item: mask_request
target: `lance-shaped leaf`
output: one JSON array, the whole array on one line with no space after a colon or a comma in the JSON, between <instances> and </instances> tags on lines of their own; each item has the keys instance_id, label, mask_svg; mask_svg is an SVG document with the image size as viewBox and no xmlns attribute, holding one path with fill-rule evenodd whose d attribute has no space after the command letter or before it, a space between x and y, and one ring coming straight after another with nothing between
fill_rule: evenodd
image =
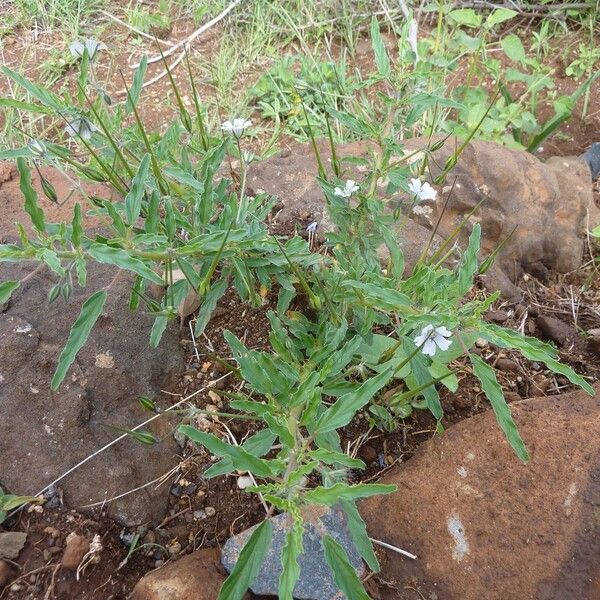
<instances>
[{"instance_id":1,"label":"lance-shaped leaf","mask_svg":"<svg viewBox=\"0 0 600 600\"><path fill-rule=\"evenodd\" d=\"M469 354L474 373L481 383L484 392L491 404L497 419L499 425L518 457L525 462L529 461L529 456L523 441L513 420L510 408L505 399L502 389L497 380L493 369L480 357L474 354Z\"/></svg>"},{"instance_id":2,"label":"lance-shaped leaf","mask_svg":"<svg viewBox=\"0 0 600 600\"><path fill-rule=\"evenodd\" d=\"M20 189L24 196L25 200L24 207L31 219L33 225L37 231L41 233L45 231L45 219L43 210L38 206L38 195L31 183L31 173L25 160L20 156L17 160L17 166L20 176Z\"/></svg>"},{"instance_id":3,"label":"lance-shaped leaf","mask_svg":"<svg viewBox=\"0 0 600 600\"><path fill-rule=\"evenodd\" d=\"M390 76L391 71L389 58L381 35L377 18L373 15L371 23L371 35L373 50L375 55L375 59L378 70L381 75L386 78Z\"/></svg>"},{"instance_id":4,"label":"lance-shaped leaf","mask_svg":"<svg viewBox=\"0 0 600 600\"><path fill-rule=\"evenodd\" d=\"M0 283L0 304L6 303L10 298L13 292L20 286L20 281L10 280Z\"/></svg>"},{"instance_id":5,"label":"lance-shaped leaf","mask_svg":"<svg viewBox=\"0 0 600 600\"><path fill-rule=\"evenodd\" d=\"M133 179L131 187L125 199L125 209L129 225L132 227L139 216L146 182L148 178L150 159L150 154L145 154L140 163L137 173Z\"/></svg>"},{"instance_id":6,"label":"lance-shaped leaf","mask_svg":"<svg viewBox=\"0 0 600 600\"><path fill-rule=\"evenodd\" d=\"M154 348L158 347L163 334L167 326L168 322L168 317L161 315L156 317L151 330L150 339L150 346Z\"/></svg>"},{"instance_id":7,"label":"lance-shaped leaf","mask_svg":"<svg viewBox=\"0 0 600 600\"><path fill-rule=\"evenodd\" d=\"M458 292L461 297L467 294L473 283L473 278L476 273L478 268L477 257L480 247L481 228L477 222L474 226L470 236L468 246L462 258L460 266L458 268L458 284L459 290Z\"/></svg>"},{"instance_id":8,"label":"lance-shaped leaf","mask_svg":"<svg viewBox=\"0 0 600 600\"><path fill-rule=\"evenodd\" d=\"M249 538L241 552L235 566L221 588L218 598L218 600L241 600L249 587L256 578L262 563L271 543L272 531L272 524L270 520L264 520L256 529Z\"/></svg>"},{"instance_id":9,"label":"lance-shaped leaf","mask_svg":"<svg viewBox=\"0 0 600 600\"><path fill-rule=\"evenodd\" d=\"M163 281L159 275L153 271L144 263L140 260L128 254L125 250L108 246L104 244L93 244L88 251L93 258L102 263L113 264L123 269L133 271L142 277L151 281L161 286L163 285Z\"/></svg>"},{"instance_id":10,"label":"lance-shaped leaf","mask_svg":"<svg viewBox=\"0 0 600 600\"><path fill-rule=\"evenodd\" d=\"M325 433L343 427L349 423L357 411L370 401L373 396L391 380L393 373L393 369L387 369L381 373L370 378L356 390L343 395L331 406L323 413L317 424L316 431L319 433Z\"/></svg>"},{"instance_id":11,"label":"lance-shaped leaf","mask_svg":"<svg viewBox=\"0 0 600 600\"><path fill-rule=\"evenodd\" d=\"M323 542L325 557L333 575L336 586L340 589L344 596L348 600L371 600L364 588L354 568L348 558L346 551L330 535L324 535Z\"/></svg>"},{"instance_id":12,"label":"lance-shaped leaf","mask_svg":"<svg viewBox=\"0 0 600 600\"><path fill-rule=\"evenodd\" d=\"M138 102L143 85L144 77L147 69L148 61L147 56L144 54L134 74L133 81L126 101L125 110L127 114L132 114L133 108Z\"/></svg>"},{"instance_id":13,"label":"lance-shaped leaf","mask_svg":"<svg viewBox=\"0 0 600 600\"><path fill-rule=\"evenodd\" d=\"M303 542L302 544L303 532L302 521L299 517L294 519L291 529L287 534L284 546L281 555L281 559L282 569L279 580L279 598L282 600L293 600L293 592L300 575L300 566L297 560L303 551Z\"/></svg>"},{"instance_id":14,"label":"lance-shaped leaf","mask_svg":"<svg viewBox=\"0 0 600 600\"><path fill-rule=\"evenodd\" d=\"M543 362L550 370L563 375L569 379L572 383L581 387L588 393L593 396L595 395L595 390L584 378L576 373L569 367L559 362L557 358L556 350L551 346L535 338L524 336L515 331L511 330L491 324L482 324L479 329L481 336L498 346L504 348L513 348L518 349L528 360Z\"/></svg>"},{"instance_id":15,"label":"lance-shaped leaf","mask_svg":"<svg viewBox=\"0 0 600 600\"><path fill-rule=\"evenodd\" d=\"M367 533L366 525L357 508L354 501L346 500L342 500L341 505L347 518L348 529L353 542L364 560L373 572L379 572L380 567L371 542Z\"/></svg>"},{"instance_id":16,"label":"lance-shaped leaf","mask_svg":"<svg viewBox=\"0 0 600 600\"><path fill-rule=\"evenodd\" d=\"M60 355L57 367L52 380L51 385L52 390L56 391L62 382L70 366L74 360L78 352L86 342L91 330L98 318L101 314L108 294L104 289L96 292L86 300L82 306L80 313L70 332L68 340Z\"/></svg>"},{"instance_id":17,"label":"lance-shaped leaf","mask_svg":"<svg viewBox=\"0 0 600 600\"><path fill-rule=\"evenodd\" d=\"M377 484L362 484L350 485L342 483L337 483L330 487L318 487L305 492L304 497L306 501L327 506L332 506L343 500L349 500L351 501L376 495L393 493L397 489L395 485Z\"/></svg>"},{"instance_id":18,"label":"lance-shaped leaf","mask_svg":"<svg viewBox=\"0 0 600 600\"><path fill-rule=\"evenodd\" d=\"M183 425L178 428L181 432L193 441L202 445L213 454L217 456L230 458L235 468L240 470L247 471L261 477L271 477L274 473L274 467L266 460L254 456L249 452L243 448L238 446L233 446L224 442L212 434L202 432L188 425Z\"/></svg>"}]
</instances>

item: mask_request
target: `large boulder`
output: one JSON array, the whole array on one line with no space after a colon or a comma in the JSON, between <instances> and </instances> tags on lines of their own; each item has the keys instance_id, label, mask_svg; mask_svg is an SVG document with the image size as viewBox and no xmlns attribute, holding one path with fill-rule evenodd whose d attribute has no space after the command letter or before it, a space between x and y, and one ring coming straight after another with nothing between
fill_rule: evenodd
<instances>
[{"instance_id":1,"label":"large boulder","mask_svg":"<svg viewBox=\"0 0 600 600\"><path fill-rule=\"evenodd\" d=\"M438 200L430 204L433 211L430 216L420 216L410 213L398 231L398 237L404 241L407 269L411 269L431 235L430 230L437 221L447 196L450 197L438 228L438 235L446 238L480 201L485 200L482 206L470 219L460 236L464 242L476 221L482 225L482 253L488 254L517 227L516 232L498 257L496 267L487 278L488 287L501 289L509 298L519 296L514 284L525 271L542 278L551 270L563 273L577 268L581 264L584 247L583 234L589 209L591 223L600 219L593 202L591 174L585 159L572 157L552 158L543 163L530 153L507 148L492 142L473 140L468 145L444 184L437 186ZM278 155L252 166L248 180L249 189L255 192L263 191L279 196L283 206L277 218L282 222L291 222L301 227L316 219L322 232L333 228L326 214L323 195L315 179L317 167L312 146L296 144ZM428 178L431 184L458 144L450 138L433 156L429 163ZM367 156L370 147L368 143L358 142L337 147L338 157ZM405 141L406 154L425 148L427 142L423 137ZM348 167L344 176L360 181L364 176L364 167ZM327 144L320 144L320 151L325 165L331 165L331 156ZM391 202L408 205L406 194L400 194Z\"/></svg>"},{"instance_id":2,"label":"large boulder","mask_svg":"<svg viewBox=\"0 0 600 600\"><path fill-rule=\"evenodd\" d=\"M423 598L434 592L440 600L504 600L508 599L555 600L600 598L600 399L577 391L559 396L536 398L512 404L514 417L531 455L531 462L526 465L517 459L496 424L493 412L489 411L464 421L423 445L407 463L393 469L382 481L398 485L396 494L369 499L361 504L360 509L372 537L416 553L418 559L413 561L390 553L383 563L382 577L390 587L382 588L382 597L399 600L416 598L415 592L407 588L418 589Z\"/></svg>"},{"instance_id":3,"label":"large boulder","mask_svg":"<svg viewBox=\"0 0 600 600\"><path fill-rule=\"evenodd\" d=\"M0 313L0 409L2 416L0 443L0 484L13 493L27 495L35 493L120 434L119 428L132 428L148 417L136 400L141 393L154 396L167 387L182 369L183 359L176 328L166 330L159 348L149 347L149 332L154 318L140 311L133 313L127 308L132 280L129 274L105 265L89 263L88 288L76 288L68 303L60 299L48 305L47 292L57 277L45 267L33 269L30 264L1 263L0 280L19 279L23 283ZM169 471L177 462L177 446L170 433L170 424L162 418L153 423L157 444L148 446L128 438L95 457L60 482L66 505L79 507L108 499L148 483ZM58 358L83 301L94 291L104 287L108 290L108 300L87 342L77 356L58 392L50 391L50 383ZM105 505L110 515L127 525L134 525L163 518L170 486L149 485L141 490Z\"/></svg>"}]
</instances>

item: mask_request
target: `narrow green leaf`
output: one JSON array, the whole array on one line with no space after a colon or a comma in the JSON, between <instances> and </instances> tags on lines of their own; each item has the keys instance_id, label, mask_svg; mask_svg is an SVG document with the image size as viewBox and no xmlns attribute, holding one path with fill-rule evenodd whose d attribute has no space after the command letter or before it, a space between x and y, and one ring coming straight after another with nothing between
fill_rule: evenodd
<instances>
[{"instance_id":1,"label":"narrow green leaf","mask_svg":"<svg viewBox=\"0 0 600 600\"><path fill-rule=\"evenodd\" d=\"M301 518L295 518L292 527L287 534L284 546L282 550L281 557L282 571L279 578L279 592L278 597L282 600L293 600L293 592L300 575L300 566L297 560L303 551L303 530Z\"/></svg>"},{"instance_id":2,"label":"narrow green leaf","mask_svg":"<svg viewBox=\"0 0 600 600\"><path fill-rule=\"evenodd\" d=\"M80 246L83 235L84 234L82 222L82 212L80 203L76 203L74 207L73 217L72 222L72 232L71 239L73 244L76 248Z\"/></svg>"},{"instance_id":3,"label":"narrow green leaf","mask_svg":"<svg viewBox=\"0 0 600 600\"><path fill-rule=\"evenodd\" d=\"M230 458L235 468L240 470L252 472L255 475L262 477L271 477L273 474L273 469L269 461L254 456L249 452L241 447L237 446L233 446L222 441L214 435L200 431L188 425L180 425L179 430L193 441L202 445L213 454L217 456Z\"/></svg>"},{"instance_id":4,"label":"narrow green leaf","mask_svg":"<svg viewBox=\"0 0 600 600\"><path fill-rule=\"evenodd\" d=\"M506 402L502 389L497 380L493 369L482 358L475 354L468 354L473 368L473 372L480 382L484 392L491 404L497 419L499 425L518 457L525 462L529 461L529 456L523 441L513 420L510 408Z\"/></svg>"},{"instance_id":5,"label":"narrow green leaf","mask_svg":"<svg viewBox=\"0 0 600 600\"><path fill-rule=\"evenodd\" d=\"M20 174L20 189L24 196L25 200L24 208L30 217L33 225L39 233L45 232L45 219L43 210L38 206L38 195L31 183L31 175L30 170L24 158L20 157L17 160L17 167Z\"/></svg>"},{"instance_id":6,"label":"narrow green leaf","mask_svg":"<svg viewBox=\"0 0 600 600\"><path fill-rule=\"evenodd\" d=\"M310 457L323 463L351 468L362 469L366 466L362 460L353 458L344 453L325 449L323 448L319 448L309 453Z\"/></svg>"},{"instance_id":7,"label":"narrow green leaf","mask_svg":"<svg viewBox=\"0 0 600 600\"><path fill-rule=\"evenodd\" d=\"M148 177L150 162L150 154L145 154L141 161L136 174L132 181L131 188L125 198L125 209L129 225L132 227L139 216L146 182Z\"/></svg>"},{"instance_id":8,"label":"narrow green leaf","mask_svg":"<svg viewBox=\"0 0 600 600\"><path fill-rule=\"evenodd\" d=\"M0 72L1 72L26 90L32 96L39 101L45 106L59 113L64 110L65 106L58 97L49 90L28 80L18 73L5 66L0 68Z\"/></svg>"},{"instance_id":9,"label":"narrow green leaf","mask_svg":"<svg viewBox=\"0 0 600 600\"><path fill-rule=\"evenodd\" d=\"M56 252L48 248L42 248L38 253L39 258L44 262L56 273L60 276L64 276L65 272L64 268L62 266L61 261Z\"/></svg>"},{"instance_id":10,"label":"narrow green leaf","mask_svg":"<svg viewBox=\"0 0 600 600\"><path fill-rule=\"evenodd\" d=\"M362 484L350 485L343 483L337 483L330 487L318 487L307 491L304 495L305 501L328 506L332 506L343 500L353 501L358 499L370 497L376 495L393 493L397 489L395 485L377 484Z\"/></svg>"},{"instance_id":11,"label":"narrow green leaf","mask_svg":"<svg viewBox=\"0 0 600 600\"><path fill-rule=\"evenodd\" d=\"M371 570L376 573L380 571L380 566L367 532L366 525L357 508L354 501L348 500L342 500L340 504L347 518L348 529L353 542L360 554Z\"/></svg>"},{"instance_id":12,"label":"narrow green leaf","mask_svg":"<svg viewBox=\"0 0 600 600\"><path fill-rule=\"evenodd\" d=\"M267 428L261 430L249 438L242 444L242 448L254 456L261 457L271 450L273 444L277 436ZM218 476L230 473L235 470L231 458L227 457L213 465L203 473L203 477L207 479Z\"/></svg>"},{"instance_id":13,"label":"narrow green leaf","mask_svg":"<svg viewBox=\"0 0 600 600\"><path fill-rule=\"evenodd\" d=\"M270 520L265 520L257 527L248 540L240 553L237 563L226 580L223 584L219 593L218 600L241 600L249 587L253 582L257 576L265 556L271 544L272 530L272 524Z\"/></svg>"},{"instance_id":14,"label":"narrow green leaf","mask_svg":"<svg viewBox=\"0 0 600 600\"><path fill-rule=\"evenodd\" d=\"M325 433L343 427L349 423L357 411L370 401L373 396L389 382L393 375L393 369L389 368L366 381L356 390L343 395L331 406L323 413L317 424L316 429L319 433Z\"/></svg>"},{"instance_id":15,"label":"narrow green leaf","mask_svg":"<svg viewBox=\"0 0 600 600\"><path fill-rule=\"evenodd\" d=\"M228 284L227 278L225 276L211 286L202 303L197 317L194 331L194 335L198 337L203 333L216 307L218 302L226 292Z\"/></svg>"},{"instance_id":16,"label":"narrow green leaf","mask_svg":"<svg viewBox=\"0 0 600 600\"><path fill-rule=\"evenodd\" d=\"M51 383L52 390L56 391L63 380L70 366L73 362L78 352L85 343L95 323L101 314L107 297L106 290L100 290L91 295L83 304L79 315L71 329L67 342L59 357L58 364Z\"/></svg>"},{"instance_id":17,"label":"narrow green leaf","mask_svg":"<svg viewBox=\"0 0 600 600\"><path fill-rule=\"evenodd\" d=\"M15 290L19 288L21 282L13 280L11 280L0 283L0 304L6 303L10 298L12 294Z\"/></svg>"},{"instance_id":18,"label":"narrow green leaf","mask_svg":"<svg viewBox=\"0 0 600 600\"><path fill-rule=\"evenodd\" d=\"M389 58L381 35L377 18L373 15L371 22L371 36L373 49L375 56L375 61L379 72L383 77L388 78L390 75L391 71Z\"/></svg>"},{"instance_id":19,"label":"narrow green leaf","mask_svg":"<svg viewBox=\"0 0 600 600\"><path fill-rule=\"evenodd\" d=\"M162 286L163 284L161 277L140 260L128 254L125 250L108 246L104 244L93 244L88 251L91 256L99 262L108 264L112 264L126 270L133 271L142 277Z\"/></svg>"},{"instance_id":20,"label":"narrow green leaf","mask_svg":"<svg viewBox=\"0 0 600 600\"><path fill-rule=\"evenodd\" d=\"M23 505L37 500L37 497L31 496L21 496L6 494L7 495L2 494L2 490L0 488L0 508L4 511L10 511ZM0 524L2 521L0 518Z\"/></svg>"},{"instance_id":21,"label":"narrow green leaf","mask_svg":"<svg viewBox=\"0 0 600 600\"><path fill-rule=\"evenodd\" d=\"M147 69L148 61L147 56L144 54L134 74L132 84L126 101L125 110L127 114L131 114L133 110L133 106L136 105L139 99L143 84L144 77Z\"/></svg>"},{"instance_id":22,"label":"narrow green leaf","mask_svg":"<svg viewBox=\"0 0 600 600\"><path fill-rule=\"evenodd\" d=\"M324 535L323 542L325 557L333 575L336 586L341 590L347 600L371 600L364 588L354 568L351 564L345 551L342 546L335 541L330 535Z\"/></svg>"},{"instance_id":23,"label":"narrow green leaf","mask_svg":"<svg viewBox=\"0 0 600 600\"><path fill-rule=\"evenodd\" d=\"M150 338L150 343L151 347L156 348L159 344L163 334L167 326L168 322L168 318L164 315L160 315L155 318L151 331Z\"/></svg>"},{"instance_id":24,"label":"narrow green leaf","mask_svg":"<svg viewBox=\"0 0 600 600\"><path fill-rule=\"evenodd\" d=\"M514 331L490 324L486 324L480 328L480 332L485 339L503 348L513 348L519 350L528 360L543 362L550 370L563 375L574 384L579 386L592 396L595 396L595 390L583 377L579 375L569 367L561 363L557 359L556 350L551 346L535 338L524 336Z\"/></svg>"},{"instance_id":25,"label":"narrow green leaf","mask_svg":"<svg viewBox=\"0 0 600 600\"><path fill-rule=\"evenodd\" d=\"M478 268L477 256L480 248L481 228L479 223L475 223L469 239L468 246L463 256L460 264L458 268L458 292L460 297L466 295L473 285L473 278L477 272Z\"/></svg>"}]
</instances>

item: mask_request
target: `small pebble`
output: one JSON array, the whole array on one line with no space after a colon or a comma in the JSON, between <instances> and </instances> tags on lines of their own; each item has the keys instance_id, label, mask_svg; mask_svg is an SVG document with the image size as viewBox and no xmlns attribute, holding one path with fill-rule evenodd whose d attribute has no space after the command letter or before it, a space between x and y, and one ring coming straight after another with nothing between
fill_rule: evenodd
<instances>
[{"instance_id":1,"label":"small pebble","mask_svg":"<svg viewBox=\"0 0 600 600\"><path fill-rule=\"evenodd\" d=\"M164 561L162 560L156 560L155 563L155 568L157 568L157 569L163 566L164 565Z\"/></svg>"},{"instance_id":2,"label":"small pebble","mask_svg":"<svg viewBox=\"0 0 600 600\"><path fill-rule=\"evenodd\" d=\"M64 568L68 570L76 570L83 558L85 554L89 551L90 545L89 541L84 537L74 533L72 533L67 537L65 550L62 559L61 563Z\"/></svg>"},{"instance_id":3,"label":"small pebble","mask_svg":"<svg viewBox=\"0 0 600 600\"><path fill-rule=\"evenodd\" d=\"M193 512L193 517L198 520L202 520L206 518L206 512L203 510L197 510Z\"/></svg>"},{"instance_id":4,"label":"small pebble","mask_svg":"<svg viewBox=\"0 0 600 600\"><path fill-rule=\"evenodd\" d=\"M211 517L215 515L216 513L216 509L210 506L208 506L204 509L207 516L207 517Z\"/></svg>"}]
</instances>

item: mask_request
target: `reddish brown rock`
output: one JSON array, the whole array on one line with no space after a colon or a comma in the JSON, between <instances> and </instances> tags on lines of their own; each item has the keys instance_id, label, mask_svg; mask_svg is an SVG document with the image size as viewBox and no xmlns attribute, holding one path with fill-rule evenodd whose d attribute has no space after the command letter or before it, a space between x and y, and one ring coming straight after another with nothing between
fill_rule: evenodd
<instances>
[{"instance_id":1,"label":"reddish brown rock","mask_svg":"<svg viewBox=\"0 0 600 600\"><path fill-rule=\"evenodd\" d=\"M452 191L438 230L439 235L448 236L471 210L483 200L483 205L470 219L462 234L463 242L468 236L473 224L479 222L482 228L482 247L484 255L491 253L501 241L517 227L513 236L499 256L495 267L486 276L488 287L502 290L508 297L515 298L519 295L513 285L525 271L543 278L551 270L562 272L574 270L581 264L584 246L582 234L586 225L586 211L590 209L590 222L600 221L600 215L593 202L590 170L584 159L572 157L551 158L545 164L529 153L507 148L492 142L474 140L466 148L444 185L436 186L439 193L430 220L413 215L398 232L399 239L405 239L406 264L410 268L429 239L431 225L436 222L448 194ZM298 144L291 147L289 152L252 165L248 183L255 192L264 191L278 196L284 204L278 218L282 221L290 221L301 227L311 220L318 220L320 233L331 229L332 225L325 213L323 195L315 180L317 166L311 146ZM437 151L429 165L434 179L457 145L453 138ZM369 144L358 142L337 147L338 156L365 156ZM421 138L405 141L407 153L420 149L427 143ZM342 176L360 181L364 176L359 169L347 170ZM331 162L327 144L321 144L321 152L324 164ZM406 204L407 198L400 193L397 200Z\"/></svg>"},{"instance_id":2,"label":"reddish brown rock","mask_svg":"<svg viewBox=\"0 0 600 600\"><path fill-rule=\"evenodd\" d=\"M226 577L220 565L218 549L201 549L146 575L136 584L130 600L216 600L221 586Z\"/></svg>"},{"instance_id":3,"label":"reddish brown rock","mask_svg":"<svg viewBox=\"0 0 600 600\"><path fill-rule=\"evenodd\" d=\"M90 541L85 537L74 533L67 536L66 545L61 563L64 569L76 571L86 553L90 550Z\"/></svg>"},{"instance_id":4,"label":"reddish brown rock","mask_svg":"<svg viewBox=\"0 0 600 600\"><path fill-rule=\"evenodd\" d=\"M578 332L574 327L558 319L551 317L542 315L537 317L536 324L544 338L554 342L559 346L565 346L572 343L578 339Z\"/></svg>"},{"instance_id":5,"label":"reddish brown rock","mask_svg":"<svg viewBox=\"0 0 600 600\"><path fill-rule=\"evenodd\" d=\"M2 219L0 223L0 240L17 235L16 223L20 222L25 228L30 234L32 230L30 218L23 211L23 196L20 190L19 174L14 163L10 161L0 161L0 197L2 204ZM72 184L63 174L51 167L42 167L40 170L43 175L54 187L57 193L60 204L51 202L42 192L39 175L33 168L31 172L32 183L39 195L39 203L45 213L47 222L71 222L73 215L73 207L76 202L83 203L84 215L89 206L79 193L71 193ZM84 182L82 186L86 194L111 199L116 198L116 194L105 184ZM84 223L87 228L97 226L102 222L96 217L84 217Z\"/></svg>"},{"instance_id":6,"label":"reddish brown rock","mask_svg":"<svg viewBox=\"0 0 600 600\"><path fill-rule=\"evenodd\" d=\"M578 391L560 396L535 398L510 405L517 424L531 455L531 462L525 465L517 459L496 424L492 410L466 420L422 446L406 464L394 469L383 481L398 485L398 493L365 501L360 508L371 536L415 553L419 557L415 562L390 553L384 561L382 576L389 586L381 589L384 600L412 600L416 596L404 586L417 587L425 597L433 592L442 600L592 600L600 597L600 399Z\"/></svg>"}]
</instances>

